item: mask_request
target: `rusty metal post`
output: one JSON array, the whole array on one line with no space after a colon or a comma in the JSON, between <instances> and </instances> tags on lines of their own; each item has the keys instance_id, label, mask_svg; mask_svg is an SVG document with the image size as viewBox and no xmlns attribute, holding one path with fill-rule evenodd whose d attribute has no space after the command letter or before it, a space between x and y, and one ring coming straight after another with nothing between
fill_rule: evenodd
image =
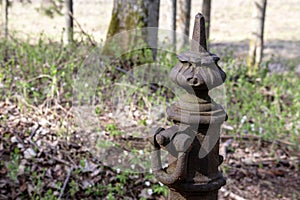
<instances>
[{"instance_id":1,"label":"rusty metal post","mask_svg":"<svg viewBox=\"0 0 300 200\"><path fill-rule=\"evenodd\" d=\"M218 65L217 63L219 59L216 55L212 54L207 51L205 32L205 24L204 17L200 14L196 14L191 50L178 55L179 63L171 70L170 77L177 85L184 89L184 94L179 97L179 101L174 103L167 109L168 119L174 123L174 126L166 129L162 128L156 128L151 142L154 147L151 160L153 172L159 181L168 186L170 190L168 199L172 200L218 199L218 191L226 182L218 167L223 161L223 157L219 155L219 138L221 124L227 119L227 115L222 107L211 99L208 93L211 89L220 85L225 81L226 75ZM168 151L168 167L163 168L160 153L161 149Z\"/></svg>"}]
</instances>

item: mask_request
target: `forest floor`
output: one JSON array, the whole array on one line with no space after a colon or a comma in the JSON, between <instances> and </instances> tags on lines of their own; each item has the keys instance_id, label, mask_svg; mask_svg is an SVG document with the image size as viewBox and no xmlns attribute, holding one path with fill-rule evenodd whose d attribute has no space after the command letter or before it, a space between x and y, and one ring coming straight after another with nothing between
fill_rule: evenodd
<instances>
[{"instance_id":1,"label":"forest floor","mask_svg":"<svg viewBox=\"0 0 300 200\"><path fill-rule=\"evenodd\" d=\"M1 98L0 105L0 199L47 199L104 199L135 199L165 199L165 190L153 177L153 173L141 173L137 174L123 173L108 165L103 164L101 158L90 149L89 132L83 129L77 129L73 127L74 116L66 105L52 99L46 104L29 104L23 96L14 97L10 99ZM252 199L300 199L300 162L299 141L296 145L285 140L274 139L270 138L266 139L252 134L242 134L238 132L233 133L231 125L225 124L221 137L220 152L224 157L224 161L220 168L227 180L227 184L219 192L220 199L231 199L235 200ZM300 62L300 29L298 25L300 17L300 3L296 0L288 0L283 3L279 0L273 0L268 2L266 22L265 60L271 63L272 70L282 73L287 62L292 62L294 67L299 66ZM211 40L211 49L222 58L229 55L240 60L247 54L248 38L251 26L249 22L251 16L250 1L227 0L225 1L213 1L212 9ZM41 33L55 41L60 41L64 24L64 16L47 17L35 10L40 6L39 1L32 0L33 4L20 4L16 2L10 9L10 18L9 29L13 30L11 34L24 39L29 39L30 43L37 43L37 39ZM91 1L75 0L75 17L81 26L82 31L77 24L75 28L77 40L84 36L83 30L97 41L104 40L110 19L112 7L112 1L108 0ZM107 110L99 115L97 120L101 121L102 136L107 141L126 141L131 140L110 125L114 123L110 112ZM160 21L161 26L167 24L168 18L168 5L163 0ZM201 7L201 1L193 1L192 13L197 13ZM267 88L272 97L273 85L268 84ZM10 76L10 72L5 72L4 77L1 81ZM135 125L140 125L141 120L136 118ZM23 78L25 82L29 79L26 73ZM47 63L43 63L43 69L49 67ZM132 141L139 143L147 145L144 141ZM36 75L29 81L35 82ZM14 83L11 88L20 87ZM8 96L7 92L2 96ZM23 87L24 91L29 88Z\"/></svg>"},{"instance_id":2,"label":"forest floor","mask_svg":"<svg viewBox=\"0 0 300 200\"><path fill-rule=\"evenodd\" d=\"M0 102L0 114L5 117L0 126L0 154L1 160L0 199L25 199L30 198L35 199L43 197L47 199L62 197L66 199L109 199L109 193L113 194L114 199L165 199L164 195L154 189L155 179L149 179L145 173L141 173L127 177L124 175L122 183L122 173L111 166L103 165L101 156L92 152L86 138L92 137L85 130L75 131L70 128L70 134L61 134L56 129L63 124L69 124L72 117L68 111L56 105L52 108L38 107L21 108L10 102ZM300 152L294 150L293 145L278 140L268 141L252 135L245 135L241 136L227 135L225 130L221 137L220 153L225 157L221 169L228 182L219 192L220 199L231 199L235 200L252 199L300 199ZM123 144L131 138L124 136L110 136L109 131L105 131L103 140L116 142L121 140ZM99 116L102 125L109 124L112 119L108 115ZM148 142L144 141L135 141L145 148ZM117 188L116 184L122 184L121 188Z\"/></svg>"}]
</instances>

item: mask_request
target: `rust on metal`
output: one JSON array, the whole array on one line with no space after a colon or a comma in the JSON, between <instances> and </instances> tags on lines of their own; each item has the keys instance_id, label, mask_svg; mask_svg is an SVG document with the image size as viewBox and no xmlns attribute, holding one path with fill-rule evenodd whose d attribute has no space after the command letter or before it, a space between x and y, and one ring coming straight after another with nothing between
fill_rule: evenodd
<instances>
[{"instance_id":1,"label":"rust on metal","mask_svg":"<svg viewBox=\"0 0 300 200\"><path fill-rule=\"evenodd\" d=\"M193 37L193 41L191 45L191 50L178 55L179 63L170 71L170 79L185 91L183 95L179 97L179 101L175 102L167 109L168 119L175 124L171 127L166 129L162 128L158 128L154 130L151 142L154 148L151 159L153 171L158 180L169 187L169 200L177 199L182 200L187 199L191 200L196 199L217 199L218 191L226 182L220 171L218 170L218 166L222 163L223 159L219 154L219 137L221 124L227 119L227 115L222 107L210 98L208 91L222 84L226 78L225 72L219 67L217 63L219 59L216 55L212 54L207 51L205 32L205 23L204 18L201 14L197 14L195 18ZM168 166L163 168L160 154L162 149L168 152Z\"/></svg>"}]
</instances>

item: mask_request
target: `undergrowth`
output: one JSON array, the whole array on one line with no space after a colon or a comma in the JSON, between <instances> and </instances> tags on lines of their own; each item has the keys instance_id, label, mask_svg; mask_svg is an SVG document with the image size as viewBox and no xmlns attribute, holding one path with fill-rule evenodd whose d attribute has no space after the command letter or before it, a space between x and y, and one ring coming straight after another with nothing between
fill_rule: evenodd
<instances>
[{"instance_id":1,"label":"undergrowth","mask_svg":"<svg viewBox=\"0 0 300 200\"><path fill-rule=\"evenodd\" d=\"M233 130L228 132L239 135L248 134L253 134L271 141L278 140L286 141L287 143L298 144L300 140L300 110L299 112L300 105L299 101L300 95L298 88L300 81L294 71L295 66L293 62L286 63L284 72L278 73L269 71L268 66L272 61L270 61L263 63L258 73L251 77L247 77L247 70L244 63L229 57L223 62L223 67L227 74L228 79L225 83L226 93L227 112L229 117L228 122L233 128Z\"/></svg>"}]
</instances>

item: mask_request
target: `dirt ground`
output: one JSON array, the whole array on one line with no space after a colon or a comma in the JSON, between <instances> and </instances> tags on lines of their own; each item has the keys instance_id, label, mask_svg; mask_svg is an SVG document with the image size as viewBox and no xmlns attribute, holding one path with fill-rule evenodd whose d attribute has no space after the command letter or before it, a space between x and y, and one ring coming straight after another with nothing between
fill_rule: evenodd
<instances>
[{"instance_id":1,"label":"dirt ground","mask_svg":"<svg viewBox=\"0 0 300 200\"><path fill-rule=\"evenodd\" d=\"M235 52L235 55L244 55L247 51L249 34L251 29L251 21L252 1L232 0L224 0L220 1L212 1L211 30L211 35L210 40L213 45L212 47L222 51L227 50ZM300 0L287 0L285 1L277 0L268 1L268 6L266 11L265 34L265 52L267 60L272 56L299 60L300 42L300 28L299 24L300 14ZM50 18L36 11L41 5L42 0L32 0L32 4L22 4L15 2L13 6L9 9L10 15L9 29L15 31L19 37L30 38L33 42L42 33L54 40L60 40L62 37L62 32L64 25L64 17L56 15L54 18ZM113 0L74 0L74 14L77 21L85 32L92 35L98 43L105 39L108 26L110 22ZM170 17L169 8L170 3L166 0L161 0L160 17L159 26L167 29L171 26L168 23ZM192 1L192 16L201 11L202 1ZM81 32L80 28L76 25L75 32ZM193 24L193 16L190 23Z\"/></svg>"}]
</instances>

